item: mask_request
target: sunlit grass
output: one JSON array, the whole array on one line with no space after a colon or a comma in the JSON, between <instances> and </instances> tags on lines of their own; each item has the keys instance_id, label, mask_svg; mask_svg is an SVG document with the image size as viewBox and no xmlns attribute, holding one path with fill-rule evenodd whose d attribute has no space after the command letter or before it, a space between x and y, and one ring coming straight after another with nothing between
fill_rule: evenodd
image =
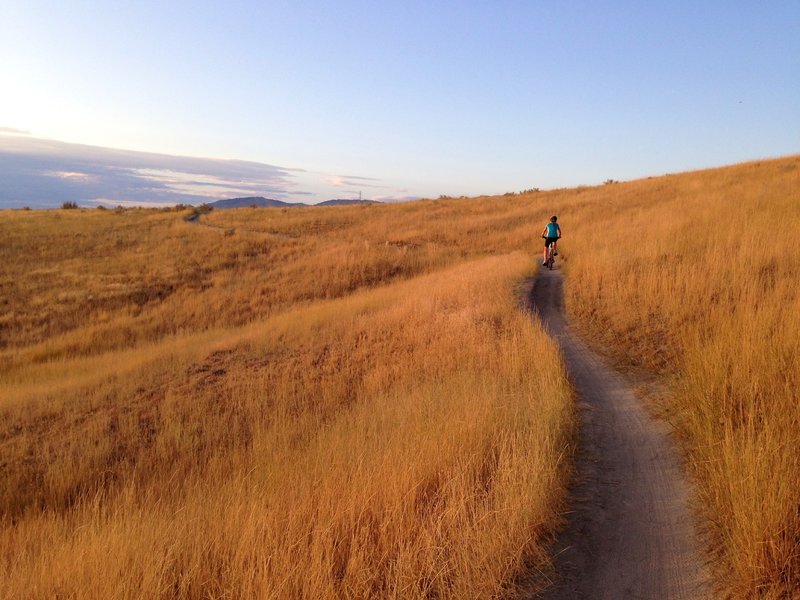
<instances>
[{"instance_id":1,"label":"sunlit grass","mask_svg":"<svg viewBox=\"0 0 800 600\"><path fill-rule=\"evenodd\" d=\"M0 497L7 521L0 542L6 573L0 584L3 596L161 597L368 597L490 596L512 591L515 579L532 564L546 570L545 544L563 505L572 427L571 393L551 342L517 303L513 288L531 271L527 255L516 253L474 260L412 280L354 292L338 299L307 301L262 320L142 342L129 348L93 352L90 344L78 352L41 352L42 344L15 350L6 374L13 383L0 402L11 435L4 440L4 485ZM79 327L49 343L80 342Z\"/></svg>"},{"instance_id":2,"label":"sunlit grass","mask_svg":"<svg viewBox=\"0 0 800 600\"><path fill-rule=\"evenodd\" d=\"M718 564L718 582L734 597L791 597L800 590L800 415L797 391L800 386L800 245L800 161L796 158L614 186L624 202L602 205L599 196L594 218L577 222L570 240L568 307L586 335L627 363L659 372L674 394L664 408L683 436L698 493L698 501Z\"/></svg>"},{"instance_id":3,"label":"sunlit grass","mask_svg":"<svg viewBox=\"0 0 800 600\"><path fill-rule=\"evenodd\" d=\"M540 255L539 233L549 214L559 214L564 234L559 265L566 272L567 307L574 324L589 341L630 368L655 374L668 392L658 409L680 432L720 587L731 597L790 596L798 585L800 506L798 314L800 158L792 158L596 187L464 200L425 201L384 206L214 211L192 225L177 211L7 211L0 213L0 423L0 597L489 597L512 592L518 576L547 568L546 545L563 506L573 428L570 391L551 341L520 307L517 291Z\"/></svg>"}]
</instances>

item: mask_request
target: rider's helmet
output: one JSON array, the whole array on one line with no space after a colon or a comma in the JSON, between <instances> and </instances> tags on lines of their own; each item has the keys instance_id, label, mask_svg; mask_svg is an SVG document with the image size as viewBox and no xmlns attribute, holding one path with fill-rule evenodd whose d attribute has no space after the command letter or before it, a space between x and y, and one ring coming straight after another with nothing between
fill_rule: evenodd
<instances>
[{"instance_id":1,"label":"rider's helmet","mask_svg":"<svg viewBox=\"0 0 800 600\"><path fill-rule=\"evenodd\" d=\"M551 216L550 221L552 222L556 222L557 220L557 216L553 215L555 216Z\"/></svg>"}]
</instances>

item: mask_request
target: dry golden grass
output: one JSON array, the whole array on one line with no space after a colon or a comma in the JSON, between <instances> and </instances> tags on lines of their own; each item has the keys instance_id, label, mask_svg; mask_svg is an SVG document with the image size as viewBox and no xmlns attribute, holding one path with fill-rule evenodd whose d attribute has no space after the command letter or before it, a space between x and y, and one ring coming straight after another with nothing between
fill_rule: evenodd
<instances>
[{"instance_id":1,"label":"dry golden grass","mask_svg":"<svg viewBox=\"0 0 800 600\"><path fill-rule=\"evenodd\" d=\"M0 597L175 598L268 597L489 597L513 592L516 578L531 570L548 568L545 546L563 505L573 425L570 391L552 342L519 306L514 287L532 271L529 256L430 240L439 234L424 227L425 208L416 217L417 238L399 228L389 240L365 211L330 212L362 221L350 234L342 222L309 235L265 236L243 230L231 236L209 227L184 223L176 213L147 211L3 213L3 257L11 266L3 287L9 290L0 375L4 383L0 398L2 467L0 553ZM237 212L253 228L296 227L283 218L317 218L313 213ZM71 232L83 229L92 241L70 246ZM400 206L386 209L401 213L420 211Z\"/></svg>"},{"instance_id":2,"label":"dry golden grass","mask_svg":"<svg viewBox=\"0 0 800 600\"><path fill-rule=\"evenodd\" d=\"M575 221L570 215L568 308L585 333L626 363L658 372L673 392L665 409L683 436L717 567L718 583L727 596L785 598L800 595L800 404L800 293L800 157L792 158L616 185L586 193L591 202Z\"/></svg>"},{"instance_id":3,"label":"dry golden grass","mask_svg":"<svg viewBox=\"0 0 800 600\"><path fill-rule=\"evenodd\" d=\"M550 340L519 308L514 291L539 255L539 232L549 214L560 214L565 237L561 247L570 317L587 338L623 364L656 374L668 391L659 409L678 429L698 496L720 589L730 597L791 597L800 586L800 402L798 271L800 267L800 157L598 187L465 200L423 201L400 205L213 212L192 225L174 211L94 211L6 212L0 214L2 314L0 318L0 512L0 597L222 598L227 597L488 597L511 593L521 572L546 568L545 544L563 500L573 422L568 386Z\"/></svg>"}]
</instances>

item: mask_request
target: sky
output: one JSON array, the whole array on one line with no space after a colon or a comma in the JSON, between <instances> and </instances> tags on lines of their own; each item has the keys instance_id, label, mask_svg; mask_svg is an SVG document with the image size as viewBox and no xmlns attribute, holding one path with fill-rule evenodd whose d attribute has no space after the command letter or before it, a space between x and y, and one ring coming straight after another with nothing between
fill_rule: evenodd
<instances>
[{"instance_id":1,"label":"sky","mask_svg":"<svg viewBox=\"0 0 800 600\"><path fill-rule=\"evenodd\" d=\"M63 200L165 203L252 194L311 203L332 198L401 199L485 194L596 184L800 153L800 2L717 0L660 2L588 1L331 1L79 0L2 0L0 10L0 207Z\"/></svg>"}]
</instances>

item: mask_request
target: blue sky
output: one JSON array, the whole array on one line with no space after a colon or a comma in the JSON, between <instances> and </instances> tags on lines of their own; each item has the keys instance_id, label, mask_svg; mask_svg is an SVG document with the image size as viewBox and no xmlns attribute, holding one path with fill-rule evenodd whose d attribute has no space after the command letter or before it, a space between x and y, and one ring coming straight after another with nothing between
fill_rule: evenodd
<instances>
[{"instance_id":1,"label":"blue sky","mask_svg":"<svg viewBox=\"0 0 800 600\"><path fill-rule=\"evenodd\" d=\"M282 172L281 199L312 202L333 197L397 198L479 194L597 183L609 178L627 179L800 152L800 2L487 2L272 2L5 0L0 9L0 175L25 183L16 165L28 155L27 176L35 177L41 139L58 140L69 169L48 164L43 184L79 183L82 166L68 153L97 154L90 146L172 156L245 161ZM172 159L147 168L197 182L202 169L232 185L253 183L228 163L197 163L187 172ZM153 172L138 170L136 175L145 183ZM14 201L3 194L0 181L0 206ZM129 158L139 165L144 156L134 153ZM143 200L129 191L130 201Z\"/></svg>"}]
</instances>

